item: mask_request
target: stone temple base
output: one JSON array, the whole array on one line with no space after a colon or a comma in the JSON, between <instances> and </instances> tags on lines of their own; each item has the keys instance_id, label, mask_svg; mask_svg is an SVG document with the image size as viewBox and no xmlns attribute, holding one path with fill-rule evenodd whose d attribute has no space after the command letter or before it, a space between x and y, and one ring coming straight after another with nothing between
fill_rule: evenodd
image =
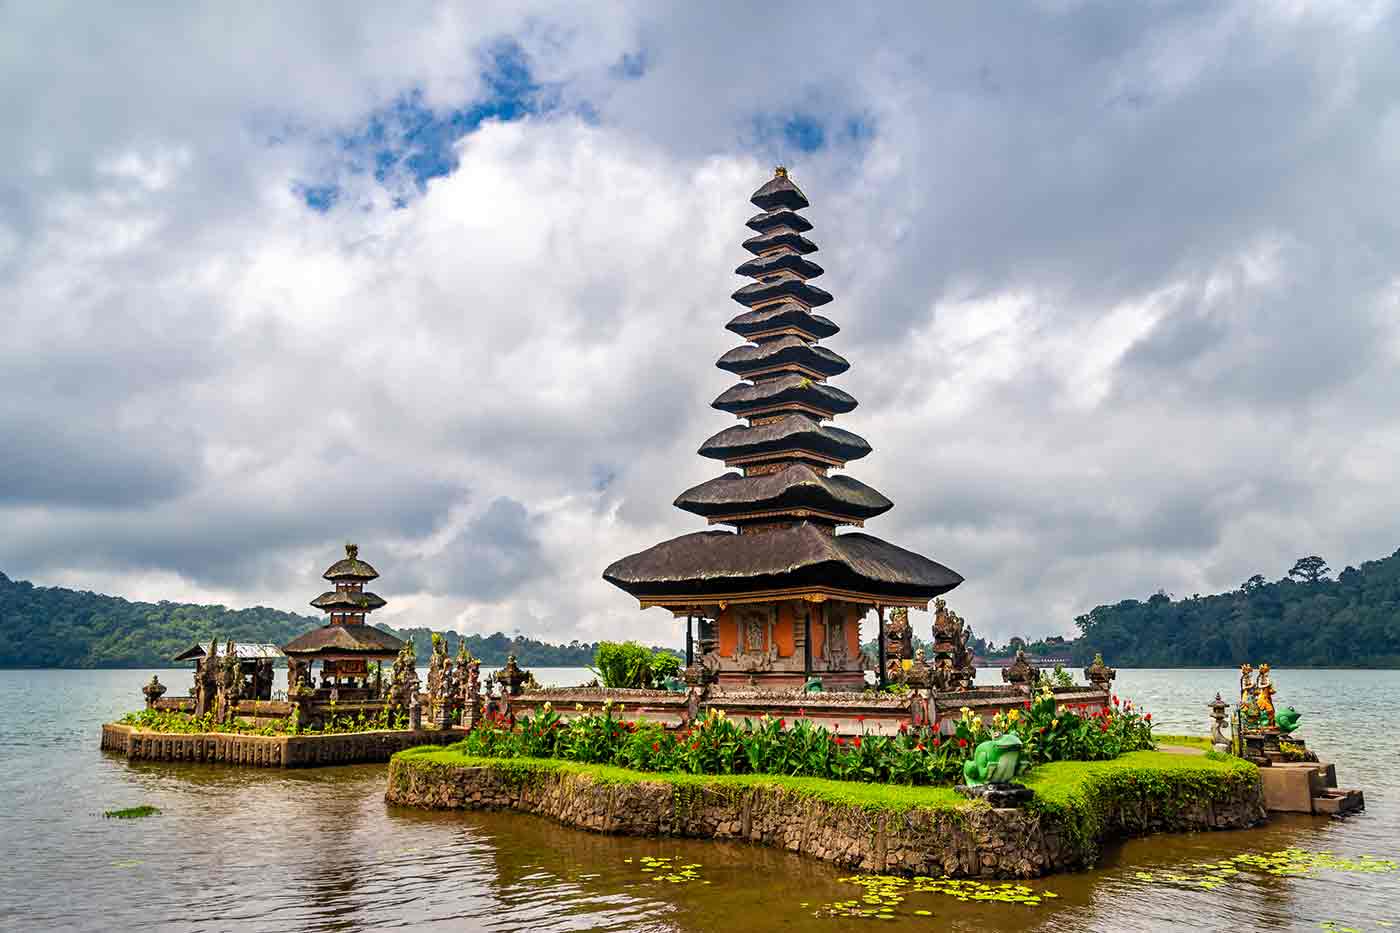
<instances>
[{"instance_id":1,"label":"stone temple base","mask_svg":"<svg viewBox=\"0 0 1400 933\"><path fill-rule=\"evenodd\" d=\"M1034 791L1020 784L1008 782L1009 783L992 783L977 785L959 785L954 788L955 792L970 799L984 799L994 808L1020 807L1034 798Z\"/></svg>"}]
</instances>

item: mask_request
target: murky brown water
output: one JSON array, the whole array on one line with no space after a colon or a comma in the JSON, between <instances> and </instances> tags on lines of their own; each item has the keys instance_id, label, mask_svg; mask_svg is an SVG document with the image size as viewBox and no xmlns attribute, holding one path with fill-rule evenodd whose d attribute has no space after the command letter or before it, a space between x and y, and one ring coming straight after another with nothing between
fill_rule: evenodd
<instances>
[{"instance_id":1,"label":"murky brown water","mask_svg":"<svg viewBox=\"0 0 1400 933\"><path fill-rule=\"evenodd\" d=\"M422 813L384 805L382 765L287 772L129 762L97 751L98 724L132 707L148 671L0 671L0 790L7 804L0 819L6 853L0 860L0 928L19 929L361 930L403 926L474 930L776 931L868 929L880 920L812 916L823 903L859 898L863 890L840 881L845 872L788 854L742 844L605 838L517 814ZM912 894L893 911L903 926L918 930L1315 930L1328 921L1366 931L1400 928L1400 875L1319 871L1313 877L1287 878L1247 873L1215 889L1139 881L1137 873L1191 872L1195 863L1292 846L1400 858L1400 753L1372 724L1400 701L1400 672L1280 672L1276 675L1283 702L1300 708L1308 742L1338 762L1342 783L1364 787L1369 811L1344 823L1307 817L1276 819L1264 830L1141 839L1110 850L1097 871L1045 879L1032 887L1060 895L1037 906L961 902L936 894ZM1119 692L1143 701L1166 731L1203 732L1205 700L1234 683L1229 671L1132 671L1120 673ZM646 856L699 864L697 881L674 885L641 870ZM142 803L162 807L162 815L137 821L105 820L101 811ZM180 685L186 677L173 673L161 679Z\"/></svg>"}]
</instances>

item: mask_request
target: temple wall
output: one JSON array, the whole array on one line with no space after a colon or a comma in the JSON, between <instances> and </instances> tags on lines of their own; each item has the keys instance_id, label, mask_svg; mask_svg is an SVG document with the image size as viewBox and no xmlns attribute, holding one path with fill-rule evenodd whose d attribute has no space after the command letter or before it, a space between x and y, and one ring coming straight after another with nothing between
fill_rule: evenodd
<instances>
[{"instance_id":1,"label":"temple wall","mask_svg":"<svg viewBox=\"0 0 1400 933\"><path fill-rule=\"evenodd\" d=\"M721 613L716 625L719 644L719 655L726 657L733 657L737 654L738 640L738 625L732 609L726 608Z\"/></svg>"},{"instance_id":2,"label":"temple wall","mask_svg":"<svg viewBox=\"0 0 1400 933\"><path fill-rule=\"evenodd\" d=\"M420 745L444 745L461 740L462 730L394 730L326 735L266 736L225 733L170 734L143 731L123 724L109 723L102 727L101 748L125 755L130 760L181 761L232 764L257 767L305 767L387 761L397 751Z\"/></svg>"},{"instance_id":3,"label":"temple wall","mask_svg":"<svg viewBox=\"0 0 1400 933\"><path fill-rule=\"evenodd\" d=\"M797 627L802 624L802 617L798 616L797 605L787 601L778 606L778 619L775 628L775 639L780 657L793 657L797 652L797 644L796 635Z\"/></svg>"},{"instance_id":4,"label":"temple wall","mask_svg":"<svg viewBox=\"0 0 1400 933\"><path fill-rule=\"evenodd\" d=\"M1093 839L1073 830L1067 818L1029 809L994 809L983 806L937 809L883 810L822 800L772 784L745 786L659 781L600 782L585 772L486 765L454 765L416 759L410 755L391 759L386 801L394 804L435 809L510 809L547 817L567 826L612 834L745 840L826 860L849 869L871 872L993 878L1029 878L1093 865L1102 839L1156 832L1244 828L1264 817L1257 779L1214 800L1186 808L1144 801L1130 813L1105 813L1098 823L1102 836Z\"/></svg>"}]
</instances>

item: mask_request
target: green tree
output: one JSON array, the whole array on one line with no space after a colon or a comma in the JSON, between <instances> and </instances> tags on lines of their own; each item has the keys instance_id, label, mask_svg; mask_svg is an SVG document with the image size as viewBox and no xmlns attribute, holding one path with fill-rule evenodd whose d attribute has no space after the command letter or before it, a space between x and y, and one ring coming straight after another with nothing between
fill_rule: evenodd
<instances>
[{"instance_id":1,"label":"green tree","mask_svg":"<svg viewBox=\"0 0 1400 933\"><path fill-rule=\"evenodd\" d=\"M1309 584L1315 584L1324 579L1330 571L1324 559L1315 555L1298 559L1287 575L1291 578L1297 578Z\"/></svg>"}]
</instances>

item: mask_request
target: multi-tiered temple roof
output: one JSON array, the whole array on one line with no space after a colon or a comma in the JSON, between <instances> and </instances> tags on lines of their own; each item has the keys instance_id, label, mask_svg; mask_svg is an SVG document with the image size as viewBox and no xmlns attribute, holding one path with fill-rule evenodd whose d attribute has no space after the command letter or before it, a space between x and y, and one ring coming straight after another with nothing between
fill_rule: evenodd
<instances>
[{"instance_id":1,"label":"multi-tiered temple roof","mask_svg":"<svg viewBox=\"0 0 1400 933\"><path fill-rule=\"evenodd\" d=\"M346 558L336 561L322 576L334 585L334 589L320 595L309 604L329 614L326 624L298 637L283 648L286 655L309 658L342 657L393 658L402 646L402 641L391 634L366 623L370 613L386 605L386 601L377 594L364 590L364 585L380 576L369 563L359 559L357 545L346 544Z\"/></svg>"},{"instance_id":2,"label":"multi-tiered temple roof","mask_svg":"<svg viewBox=\"0 0 1400 933\"><path fill-rule=\"evenodd\" d=\"M647 605L664 605L679 611L703 603L836 598L869 605L920 605L960 584L962 576L938 563L864 533L836 533L839 526L857 526L893 507L890 501L876 490L849 476L831 473L872 452L865 439L830 422L857 407L854 397L826 381L850 368L847 360L819 343L840 331L833 321L812 311L833 301L831 294L809 282L825 271L808 258L818 247L804 235L813 225L797 212L809 206L807 199L782 168L750 198L761 211L746 223L756 234L742 244L754 256L735 271L754 280L731 296L747 309L725 325L748 342L724 354L716 365L744 380L721 393L711 406L745 422L716 433L702 444L698 453L738 469L682 492L676 506L736 530L686 534L615 562L603 576Z\"/></svg>"}]
</instances>

